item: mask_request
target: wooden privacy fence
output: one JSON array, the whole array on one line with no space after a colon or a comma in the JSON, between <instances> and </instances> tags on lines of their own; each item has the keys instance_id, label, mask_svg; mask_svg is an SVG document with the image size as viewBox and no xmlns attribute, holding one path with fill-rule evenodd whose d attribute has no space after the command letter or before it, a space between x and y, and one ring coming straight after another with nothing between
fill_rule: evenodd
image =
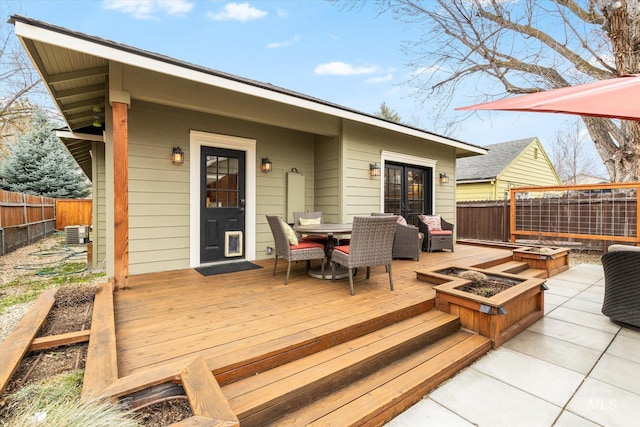
<instances>
[{"instance_id":1,"label":"wooden privacy fence","mask_svg":"<svg viewBox=\"0 0 640 427\"><path fill-rule=\"evenodd\" d=\"M29 195L0 190L0 250L2 255L18 248L36 241L51 234L55 231L55 199L46 197Z\"/></svg>"},{"instance_id":2,"label":"wooden privacy fence","mask_svg":"<svg viewBox=\"0 0 640 427\"><path fill-rule=\"evenodd\" d=\"M541 240L568 240L587 244L592 241L611 242L624 242L640 245L639 228L639 208L638 197L640 183L621 183L615 184L514 188L510 193L510 200L516 200L515 205L507 201L485 201L457 202L457 238L468 239L515 242L519 238L525 238Z\"/></svg>"},{"instance_id":3,"label":"wooden privacy fence","mask_svg":"<svg viewBox=\"0 0 640 427\"><path fill-rule=\"evenodd\" d=\"M92 200L88 199L56 199L55 203L56 207L56 229L63 230L66 226L81 225L92 225Z\"/></svg>"},{"instance_id":4,"label":"wooden privacy fence","mask_svg":"<svg viewBox=\"0 0 640 427\"><path fill-rule=\"evenodd\" d=\"M458 238L479 240L502 241L508 241L510 238L510 233L509 226L510 222L509 213L509 202L505 200L503 201L466 201L457 203L456 233Z\"/></svg>"}]
</instances>

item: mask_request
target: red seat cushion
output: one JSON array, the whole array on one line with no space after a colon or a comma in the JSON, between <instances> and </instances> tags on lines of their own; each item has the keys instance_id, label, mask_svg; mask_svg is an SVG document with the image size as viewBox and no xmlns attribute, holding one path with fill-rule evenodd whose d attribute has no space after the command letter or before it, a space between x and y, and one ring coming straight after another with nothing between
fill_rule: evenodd
<instances>
[{"instance_id":1,"label":"red seat cushion","mask_svg":"<svg viewBox=\"0 0 640 427\"><path fill-rule=\"evenodd\" d=\"M349 254L350 246L346 245L340 245L342 246L337 246L333 249L336 250L338 250L344 253Z\"/></svg>"},{"instance_id":2,"label":"red seat cushion","mask_svg":"<svg viewBox=\"0 0 640 427\"><path fill-rule=\"evenodd\" d=\"M298 245L290 245L290 249L293 250L303 249L316 248L320 248L324 249L324 245L322 243L311 241L300 241Z\"/></svg>"},{"instance_id":3,"label":"red seat cushion","mask_svg":"<svg viewBox=\"0 0 640 427\"><path fill-rule=\"evenodd\" d=\"M428 232L432 235L436 235L440 236L445 235L452 235L452 231L450 230L431 230Z\"/></svg>"}]
</instances>

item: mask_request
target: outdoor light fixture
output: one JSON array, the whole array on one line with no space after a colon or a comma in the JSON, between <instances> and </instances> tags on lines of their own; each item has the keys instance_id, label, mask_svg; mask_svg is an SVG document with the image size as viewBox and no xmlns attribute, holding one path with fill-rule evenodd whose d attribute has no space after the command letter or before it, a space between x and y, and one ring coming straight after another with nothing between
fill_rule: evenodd
<instances>
[{"instance_id":1,"label":"outdoor light fixture","mask_svg":"<svg viewBox=\"0 0 640 427\"><path fill-rule=\"evenodd\" d=\"M183 164L184 162L184 153L179 146L177 147L173 147L172 156L172 163L175 164Z\"/></svg>"},{"instance_id":2,"label":"outdoor light fixture","mask_svg":"<svg viewBox=\"0 0 640 427\"><path fill-rule=\"evenodd\" d=\"M480 304L479 310L481 313L490 314L491 312L491 306L484 304Z\"/></svg>"},{"instance_id":3,"label":"outdoor light fixture","mask_svg":"<svg viewBox=\"0 0 640 427\"><path fill-rule=\"evenodd\" d=\"M380 168L377 163L373 163L369 165L369 175L372 177L380 176Z\"/></svg>"},{"instance_id":4,"label":"outdoor light fixture","mask_svg":"<svg viewBox=\"0 0 640 427\"><path fill-rule=\"evenodd\" d=\"M273 164L272 163L267 156L266 158L262 158L262 172L267 173L271 172L273 168Z\"/></svg>"},{"instance_id":5,"label":"outdoor light fixture","mask_svg":"<svg viewBox=\"0 0 640 427\"><path fill-rule=\"evenodd\" d=\"M447 184L449 182L449 178L447 174L446 175L446 171L445 173L440 173L439 177L440 179L440 183L443 184Z\"/></svg>"},{"instance_id":6,"label":"outdoor light fixture","mask_svg":"<svg viewBox=\"0 0 640 427\"><path fill-rule=\"evenodd\" d=\"M92 109L93 113L94 113L92 126L95 127L101 128L102 126L100 113L102 112L101 107L98 105L94 105Z\"/></svg>"}]
</instances>

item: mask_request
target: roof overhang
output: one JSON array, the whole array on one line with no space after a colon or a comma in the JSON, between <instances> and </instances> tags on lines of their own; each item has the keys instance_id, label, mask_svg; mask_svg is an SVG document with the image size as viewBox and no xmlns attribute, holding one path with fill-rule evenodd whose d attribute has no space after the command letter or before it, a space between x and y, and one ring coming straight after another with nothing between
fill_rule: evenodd
<instances>
[{"instance_id":1,"label":"roof overhang","mask_svg":"<svg viewBox=\"0 0 640 427\"><path fill-rule=\"evenodd\" d=\"M483 183L491 183L495 182L497 178L495 177L490 177L492 178L474 179L466 180L460 179L456 180L456 184L462 184Z\"/></svg>"},{"instance_id":2,"label":"roof overhang","mask_svg":"<svg viewBox=\"0 0 640 427\"><path fill-rule=\"evenodd\" d=\"M224 73L111 41L87 35L21 16L13 16L11 20L18 36L63 116L64 120L71 131L90 126L98 119L102 120L108 88L107 78L110 64L114 62L165 74L174 77L212 86L310 111L357 122L453 147L458 157L486 154L485 148L409 126L392 122L345 107L275 86Z\"/></svg>"},{"instance_id":3,"label":"roof overhang","mask_svg":"<svg viewBox=\"0 0 640 427\"><path fill-rule=\"evenodd\" d=\"M94 142L104 142L103 136L86 133L74 132L67 130L56 130L56 135L63 143L69 152L76 161L89 180L92 180L92 147Z\"/></svg>"}]
</instances>

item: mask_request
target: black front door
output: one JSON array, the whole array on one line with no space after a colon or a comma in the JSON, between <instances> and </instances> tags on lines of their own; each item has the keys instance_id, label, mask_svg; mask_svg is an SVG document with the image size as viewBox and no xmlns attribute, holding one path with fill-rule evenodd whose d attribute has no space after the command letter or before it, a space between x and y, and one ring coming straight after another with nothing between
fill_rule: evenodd
<instances>
[{"instance_id":1,"label":"black front door","mask_svg":"<svg viewBox=\"0 0 640 427\"><path fill-rule=\"evenodd\" d=\"M201 263L206 263L244 257L245 207L245 152L233 150L208 147L202 147L201 154L201 220L200 259Z\"/></svg>"},{"instance_id":2,"label":"black front door","mask_svg":"<svg viewBox=\"0 0 640 427\"><path fill-rule=\"evenodd\" d=\"M409 224L418 225L417 215L422 214L432 214L432 204L433 172L432 168L397 163L385 162L384 187L384 212L398 214L404 216Z\"/></svg>"}]
</instances>

